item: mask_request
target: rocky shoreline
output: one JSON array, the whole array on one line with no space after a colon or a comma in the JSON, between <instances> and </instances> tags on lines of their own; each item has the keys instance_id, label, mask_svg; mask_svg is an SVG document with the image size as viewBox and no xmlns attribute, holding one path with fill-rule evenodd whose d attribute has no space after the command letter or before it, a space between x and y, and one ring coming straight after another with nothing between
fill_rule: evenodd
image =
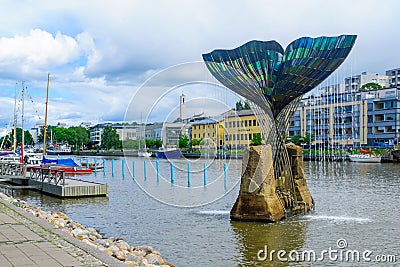
<instances>
[{"instance_id":1,"label":"rocky shoreline","mask_svg":"<svg viewBox=\"0 0 400 267\"><path fill-rule=\"evenodd\" d=\"M67 215L61 212L55 211L50 212L41 210L41 209L30 204L23 200L14 198L10 196L0 192L0 198L14 205L23 209L34 216L46 221L67 234L87 244L100 250L109 255L114 257L123 263L128 266L139 266L152 267L156 266L167 267L173 267L174 265L169 263L163 259L160 253L149 246L133 246L124 241L122 237L117 238L111 237L107 238L100 235L96 229L84 226L77 222L70 220Z\"/></svg>"}]
</instances>

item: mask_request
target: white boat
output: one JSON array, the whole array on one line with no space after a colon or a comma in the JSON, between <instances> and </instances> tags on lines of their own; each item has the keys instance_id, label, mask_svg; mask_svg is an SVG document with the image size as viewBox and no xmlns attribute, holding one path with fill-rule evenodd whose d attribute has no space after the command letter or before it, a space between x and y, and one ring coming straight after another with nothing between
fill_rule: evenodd
<instances>
[{"instance_id":1,"label":"white boat","mask_svg":"<svg viewBox=\"0 0 400 267\"><path fill-rule=\"evenodd\" d=\"M64 144L62 144L60 145L56 144L56 147L52 146L49 147L46 151L48 155L67 155L71 154L71 145L70 147L68 143Z\"/></svg>"},{"instance_id":2,"label":"white boat","mask_svg":"<svg viewBox=\"0 0 400 267\"><path fill-rule=\"evenodd\" d=\"M146 150L140 150L137 152L139 157L151 157L152 155L152 153L151 153Z\"/></svg>"},{"instance_id":3,"label":"white boat","mask_svg":"<svg viewBox=\"0 0 400 267\"><path fill-rule=\"evenodd\" d=\"M14 152L10 151L6 151L4 152L0 152L0 162L7 163L19 163L20 161L20 155Z\"/></svg>"},{"instance_id":4,"label":"white boat","mask_svg":"<svg viewBox=\"0 0 400 267\"><path fill-rule=\"evenodd\" d=\"M364 154L355 154L353 155L349 155L349 158L351 162L355 162L372 163L380 163L381 161L381 156L376 155Z\"/></svg>"}]
</instances>

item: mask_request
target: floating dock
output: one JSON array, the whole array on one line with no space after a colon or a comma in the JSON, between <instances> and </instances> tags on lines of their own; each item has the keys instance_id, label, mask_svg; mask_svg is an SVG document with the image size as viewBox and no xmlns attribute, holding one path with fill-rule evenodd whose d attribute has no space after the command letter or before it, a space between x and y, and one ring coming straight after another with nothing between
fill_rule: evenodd
<instances>
[{"instance_id":1,"label":"floating dock","mask_svg":"<svg viewBox=\"0 0 400 267\"><path fill-rule=\"evenodd\" d=\"M48 194L63 198L74 197L107 196L108 192L108 184L86 181L79 179L66 177L63 171L47 169L36 167L28 171L25 165L13 163L0 163L0 182L6 182L5 187L17 189L33 189Z\"/></svg>"}]
</instances>

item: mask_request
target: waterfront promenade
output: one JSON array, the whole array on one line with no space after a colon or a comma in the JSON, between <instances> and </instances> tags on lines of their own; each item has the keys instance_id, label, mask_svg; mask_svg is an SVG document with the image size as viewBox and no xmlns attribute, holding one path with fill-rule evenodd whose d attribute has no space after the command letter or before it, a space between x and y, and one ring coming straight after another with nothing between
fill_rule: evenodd
<instances>
[{"instance_id":1,"label":"waterfront promenade","mask_svg":"<svg viewBox=\"0 0 400 267\"><path fill-rule=\"evenodd\" d=\"M52 225L5 201L0 198L0 266L4 267L9 266L16 266L20 267L25 266L91 266L124 266L120 261L68 235L56 228Z\"/></svg>"}]
</instances>

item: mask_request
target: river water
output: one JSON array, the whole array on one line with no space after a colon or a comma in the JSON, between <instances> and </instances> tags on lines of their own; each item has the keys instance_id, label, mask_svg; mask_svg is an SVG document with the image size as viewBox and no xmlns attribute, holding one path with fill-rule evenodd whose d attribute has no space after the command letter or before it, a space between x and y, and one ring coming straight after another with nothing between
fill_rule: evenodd
<instances>
[{"instance_id":1,"label":"river water","mask_svg":"<svg viewBox=\"0 0 400 267\"><path fill-rule=\"evenodd\" d=\"M131 245L151 245L162 254L164 258L178 266L381 266L385 264L376 260L393 260L391 256L396 255L397 265L400 261L400 164L368 164L344 162L305 162L305 171L309 188L316 204L315 212L272 224L229 221L229 212L237 197L241 165L241 160L224 161L220 160L199 160L191 161L190 170L190 188L187 187L187 161L181 160L175 161L174 185L171 185L170 163L164 160L157 166L154 160L147 161L145 175L143 159L127 158L123 172L121 166L123 158L115 158L113 176L110 158L107 158L105 171L100 171L93 175L78 177L82 179L107 183L109 187L109 197L82 198L78 199L60 199L43 195L33 191L15 191L13 196L18 196L46 210L58 210L67 214L70 218L83 224L98 229L106 236L122 237ZM291 260L288 255L292 250L292 255L302 255L300 251L308 251L300 262ZM271 255L272 250L282 250L287 253L278 258L277 253ZM207 167L206 182L208 186L204 186L204 162ZM224 176L224 162L228 168ZM360 255L359 261L351 253ZM135 178L130 174L135 168ZM331 249L330 254L322 251ZM159 169L158 179L155 171Z\"/></svg>"}]
</instances>

